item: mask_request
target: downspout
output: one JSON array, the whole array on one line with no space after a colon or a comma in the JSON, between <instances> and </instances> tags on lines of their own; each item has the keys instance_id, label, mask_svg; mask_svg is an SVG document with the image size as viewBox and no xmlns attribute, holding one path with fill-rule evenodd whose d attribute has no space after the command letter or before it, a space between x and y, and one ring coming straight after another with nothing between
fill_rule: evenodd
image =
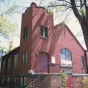
<instances>
[{"instance_id":1,"label":"downspout","mask_svg":"<svg viewBox=\"0 0 88 88\"><path fill-rule=\"evenodd\" d=\"M88 63L87 56L87 50L84 50L84 54L85 60L86 72L87 75L88 73L88 65L87 61Z\"/></svg>"}]
</instances>

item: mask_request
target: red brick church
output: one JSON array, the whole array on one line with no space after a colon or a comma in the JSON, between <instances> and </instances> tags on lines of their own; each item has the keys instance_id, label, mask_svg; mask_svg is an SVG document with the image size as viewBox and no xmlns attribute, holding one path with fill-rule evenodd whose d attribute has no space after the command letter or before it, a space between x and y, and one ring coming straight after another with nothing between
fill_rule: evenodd
<instances>
[{"instance_id":1,"label":"red brick church","mask_svg":"<svg viewBox=\"0 0 88 88\"><path fill-rule=\"evenodd\" d=\"M2 58L2 62L0 74L0 85L4 84L8 85L9 84L17 84L24 85L25 87L25 88L59 88L58 86L56 87L51 87L51 84L48 83L49 84L45 87L43 87L42 84L43 85L48 82L48 78L49 74L56 74L60 72L61 70L67 73L68 74L86 74L87 72L87 57L86 52L78 41L74 36L68 27L62 23L58 25L54 26L53 15L46 11L45 8L36 6L35 2L34 4L33 2L30 7L29 6L23 14L22 14L21 33L20 42L20 46L16 48L4 56ZM45 78L46 78L45 82L42 81L41 84L37 85L39 84L37 82L39 78L38 75L42 75L42 80ZM70 79L71 85L69 84L70 87L67 88L73 88L72 86L73 84L70 76L69 75ZM31 81L33 81L34 80L36 84L36 87L32 85L31 86ZM52 79L56 77L57 79L57 76L53 77L50 78ZM42 87L40 87L38 86L41 85ZM29 86L27 87L26 87L27 85Z\"/></svg>"}]
</instances>

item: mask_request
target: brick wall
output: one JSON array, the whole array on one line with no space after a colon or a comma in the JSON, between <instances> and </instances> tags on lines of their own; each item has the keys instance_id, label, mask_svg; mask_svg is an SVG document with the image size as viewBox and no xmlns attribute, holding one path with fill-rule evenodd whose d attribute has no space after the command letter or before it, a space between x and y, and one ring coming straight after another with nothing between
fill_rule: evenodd
<instances>
[{"instance_id":1,"label":"brick wall","mask_svg":"<svg viewBox=\"0 0 88 88\"><path fill-rule=\"evenodd\" d=\"M21 73L19 74L28 73L28 70L32 70L36 71L38 68L38 56L39 52L46 52L48 55L48 63L51 64L51 56L54 56L56 60L56 64L60 65L59 66L57 69L57 73L58 72L61 70L72 71L74 73L85 73L86 69L82 69L81 66L81 64L80 57L83 56L85 60L85 58L84 49L82 47L74 37L73 35L67 26L65 24L64 28L62 28L62 24L55 26L54 27L53 14L48 13L43 7L38 7L34 2L33 4L32 2L31 7L27 8L27 9L22 15L21 33L20 42L20 49L16 51L19 52L18 67L17 69L12 69L11 64L10 66L10 70L5 72L7 73L5 74L9 74L9 71L12 74L14 74ZM69 50L72 54L72 68L69 68L61 67L60 52L61 48L62 49L65 48ZM40 31L41 25L46 26L48 29L48 38L42 38L40 35ZM27 50L27 64L24 66L22 66L22 52L24 51ZM28 27L28 37L25 39L23 39L23 31L25 27ZM54 69L53 65L49 65L49 72L54 72L55 69ZM11 63L12 65L12 60ZM2 72L4 73L3 70Z\"/></svg>"},{"instance_id":2,"label":"brick wall","mask_svg":"<svg viewBox=\"0 0 88 88\"><path fill-rule=\"evenodd\" d=\"M74 36L67 26L65 25L63 29L62 29L61 25L57 26L54 26L53 23L53 15L49 14L46 10L45 12L45 9L41 7L37 7L34 3L32 10L33 14L32 15L32 40L31 55L31 69L36 69L37 65L35 65L37 62L38 57L37 57L39 53L40 52L44 52L48 53L49 57L48 60L49 58L49 63L51 63L51 56L55 56L56 60L56 64L61 64L60 55L60 50L64 48L68 49L72 54L72 68L62 68L59 70L63 69L61 70L68 70L69 72L69 70L73 72L74 73L85 73L85 70L83 69L81 69L81 62L80 57L83 56L85 60L85 58L84 49L82 47L76 39L75 37L74 39ZM48 37L47 39L45 38L40 37L40 29L41 25L48 27ZM51 65L50 68L52 68Z\"/></svg>"},{"instance_id":3,"label":"brick wall","mask_svg":"<svg viewBox=\"0 0 88 88\"><path fill-rule=\"evenodd\" d=\"M19 47L17 47L17 48L13 50L13 51L2 57L2 60L6 60L5 61L4 71L3 69L0 73L0 75L7 75L18 74L18 67L19 69L18 65L19 63L17 64L17 68L13 68L13 60L14 54L16 54L17 52L18 56L18 61L19 59ZM7 63L6 59L7 59L10 58L9 69L6 69L6 65Z\"/></svg>"}]
</instances>

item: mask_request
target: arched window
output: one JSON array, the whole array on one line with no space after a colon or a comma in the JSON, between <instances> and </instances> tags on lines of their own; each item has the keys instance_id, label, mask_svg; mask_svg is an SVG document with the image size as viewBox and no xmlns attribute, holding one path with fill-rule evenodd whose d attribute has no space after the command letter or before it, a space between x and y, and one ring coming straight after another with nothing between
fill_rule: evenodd
<instances>
[{"instance_id":1,"label":"arched window","mask_svg":"<svg viewBox=\"0 0 88 88\"><path fill-rule=\"evenodd\" d=\"M72 56L70 51L65 48L63 49L61 49L60 52L61 64L63 66L72 66Z\"/></svg>"}]
</instances>

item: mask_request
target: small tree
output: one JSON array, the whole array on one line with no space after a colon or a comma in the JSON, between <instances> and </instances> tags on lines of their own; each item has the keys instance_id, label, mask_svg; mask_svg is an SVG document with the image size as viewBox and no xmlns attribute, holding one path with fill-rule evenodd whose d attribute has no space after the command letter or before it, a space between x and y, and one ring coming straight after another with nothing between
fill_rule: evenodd
<instances>
[{"instance_id":1,"label":"small tree","mask_svg":"<svg viewBox=\"0 0 88 88\"><path fill-rule=\"evenodd\" d=\"M5 43L9 43L9 50L7 51L11 51L12 49L12 45L13 47L12 42L14 41L14 37L18 37L19 39L20 33L20 29L18 24L17 23L17 19L16 21L15 17L18 18L14 15L17 15L21 13L21 9L22 7L18 4L20 3L16 1L18 0L0 0L0 39L2 39L2 37L5 41ZM0 43L1 47L5 47L3 46L5 45L1 44ZM0 42L4 42L2 41L0 41Z\"/></svg>"},{"instance_id":2,"label":"small tree","mask_svg":"<svg viewBox=\"0 0 88 88\"><path fill-rule=\"evenodd\" d=\"M61 76L62 87L60 88L65 88L66 83L67 79L67 74L63 71L60 72Z\"/></svg>"}]
</instances>

